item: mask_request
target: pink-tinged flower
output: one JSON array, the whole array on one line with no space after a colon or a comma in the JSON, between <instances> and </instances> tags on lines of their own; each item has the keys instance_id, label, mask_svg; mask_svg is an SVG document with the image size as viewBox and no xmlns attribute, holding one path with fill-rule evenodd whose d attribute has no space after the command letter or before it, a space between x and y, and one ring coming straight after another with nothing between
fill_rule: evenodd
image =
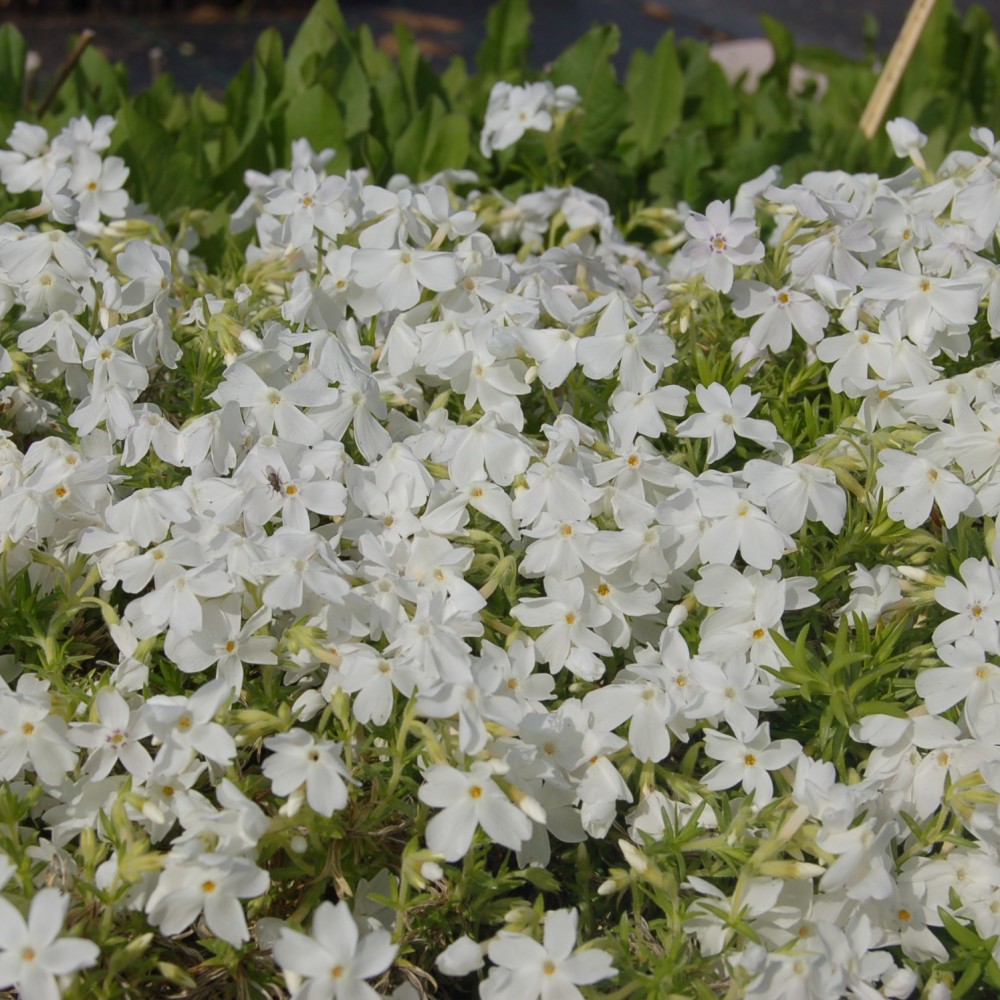
<instances>
[{"instance_id":1,"label":"pink-tinged flower","mask_svg":"<svg viewBox=\"0 0 1000 1000\"><path fill-rule=\"evenodd\" d=\"M755 221L748 217L731 218L729 201L723 202L717 200L709 204L705 214L692 213L684 225L693 238L683 246L680 252L696 270L702 272L709 287L726 294L732 288L734 277L734 266L759 262L764 258L764 245L756 236L757 228Z\"/></svg>"}]
</instances>

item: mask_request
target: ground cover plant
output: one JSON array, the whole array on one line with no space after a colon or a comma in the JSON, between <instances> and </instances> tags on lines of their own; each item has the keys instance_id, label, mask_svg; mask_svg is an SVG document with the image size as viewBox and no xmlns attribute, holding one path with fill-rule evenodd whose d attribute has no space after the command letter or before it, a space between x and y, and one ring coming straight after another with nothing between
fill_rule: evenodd
<instances>
[{"instance_id":1,"label":"ground cover plant","mask_svg":"<svg viewBox=\"0 0 1000 1000\"><path fill-rule=\"evenodd\" d=\"M240 198L174 204L151 156L178 166L168 115L141 141L136 97L118 120L72 107L95 65L79 66L47 123L13 122L0 163L6 208L0 231L0 986L25 996L566 997L961 997L1000 990L1000 554L994 524L1000 505L1000 264L1000 143L986 125L965 130L955 151L900 114L885 129L894 169L848 173L833 163L788 177L779 163L692 207L680 201L611 203L575 182L581 141L607 124L594 91L563 76L499 79L518 49L520 5L501 5L484 59L481 110L428 112L410 177L297 135L292 108L267 82L320 71L319 19L339 38L335 8L321 3L299 50L247 72L261 118L219 117L197 181L210 191L240 165ZM405 47L395 79L432 79ZM234 153L220 136L243 126L254 139ZM984 35L983 60L997 59L995 35Z\"/></svg>"}]
</instances>

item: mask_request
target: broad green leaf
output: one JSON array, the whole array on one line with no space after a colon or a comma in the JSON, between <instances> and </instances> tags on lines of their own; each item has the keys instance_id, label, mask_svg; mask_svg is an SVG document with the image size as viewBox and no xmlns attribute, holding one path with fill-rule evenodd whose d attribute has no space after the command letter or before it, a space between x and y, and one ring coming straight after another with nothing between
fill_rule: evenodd
<instances>
[{"instance_id":1,"label":"broad green leaf","mask_svg":"<svg viewBox=\"0 0 1000 1000\"><path fill-rule=\"evenodd\" d=\"M299 89L316 81L308 78L305 72L307 63L311 56L328 52L339 38L349 37L349 30L336 0L318 0L302 23L289 49L285 63L285 90L292 96Z\"/></svg>"},{"instance_id":2,"label":"broad green leaf","mask_svg":"<svg viewBox=\"0 0 1000 1000\"><path fill-rule=\"evenodd\" d=\"M327 169L334 171L347 165L347 140L344 123L336 99L325 89L317 84L306 89L289 102L284 114L286 149L294 139L306 137L317 151L327 147L335 149L338 155Z\"/></svg>"},{"instance_id":3,"label":"broad green leaf","mask_svg":"<svg viewBox=\"0 0 1000 1000\"><path fill-rule=\"evenodd\" d=\"M26 52L26 44L23 37L13 24L4 24L0 29L0 104L11 109L19 109L22 104L24 84L24 71Z\"/></svg>"},{"instance_id":4,"label":"broad green leaf","mask_svg":"<svg viewBox=\"0 0 1000 1000\"><path fill-rule=\"evenodd\" d=\"M664 35L651 55L640 50L632 57L625 87L629 97L629 114L632 122L621 137L621 148L633 148L638 155L633 160L646 159L660 150L666 137L674 130L680 120L683 106L684 80L672 32Z\"/></svg>"},{"instance_id":5,"label":"broad green leaf","mask_svg":"<svg viewBox=\"0 0 1000 1000\"><path fill-rule=\"evenodd\" d=\"M372 119L371 92L368 77L361 62L351 47L345 41L339 41L332 55L332 64L336 68L337 78L334 91L342 110L345 130L348 138L364 133L368 130Z\"/></svg>"},{"instance_id":6,"label":"broad green leaf","mask_svg":"<svg viewBox=\"0 0 1000 1000\"><path fill-rule=\"evenodd\" d=\"M435 96L404 131L393 148L393 158L394 168L416 180L422 179L457 163L464 163L468 157L470 141L468 119L456 113L447 113L444 103Z\"/></svg>"},{"instance_id":7,"label":"broad green leaf","mask_svg":"<svg viewBox=\"0 0 1000 1000\"><path fill-rule=\"evenodd\" d=\"M620 32L616 25L595 26L557 59L549 77L556 86L572 84L580 94L583 113L578 120L574 137L577 147L591 158L611 150L626 120L628 102L624 91L618 81L611 59L619 48Z\"/></svg>"},{"instance_id":8,"label":"broad green leaf","mask_svg":"<svg viewBox=\"0 0 1000 1000\"><path fill-rule=\"evenodd\" d=\"M82 54L70 78L62 87L55 106L71 113L82 113L94 118L106 113L115 114L128 97L128 78L123 66L113 64L91 44ZM165 77L161 77L165 86L172 86L172 81Z\"/></svg>"},{"instance_id":9,"label":"broad green leaf","mask_svg":"<svg viewBox=\"0 0 1000 1000\"><path fill-rule=\"evenodd\" d=\"M500 0L490 11L487 18L487 30L486 37L477 54L476 63L479 73L486 77L501 77L510 82L520 82L525 67L526 57L531 45L530 25L532 20L528 0Z\"/></svg>"},{"instance_id":10,"label":"broad green leaf","mask_svg":"<svg viewBox=\"0 0 1000 1000\"><path fill-rule=\"evenodd\" d=\"M255 72L263 76L266 83L265 91L268 101L274 101L283 89L285 76L284 46L280 33L274 28L269 28L260 35L256 44L253 61Z\"/></svg>"},{"instance_id":11,"label":"broad green leaf","mask_svg":"<svg viewBox=\"0 0 1000 1000\"><path fill-rule=\"evenodd\" d=\"M447 99L438 77L429 63L421 53L412 34L401 25L396 25L395 36L398 49L397 63L399 76L410 115L417 113L433 95L443 101Z\"/></svg>"},{"instance_id":12,"label":"broad green leaf","mask_svg":"<svg viewBox=\"0 0 1000 1000\"><path fill-rule=\"evenodd\" d=\"M795 54L795 46L794 37L789 29L776 19L765 14L761 14L760 18L766 37L771 43L774 53L774 62L765 75L776 80L786 92L790 84L792 66Z\"/></svg>"}]
</instances>

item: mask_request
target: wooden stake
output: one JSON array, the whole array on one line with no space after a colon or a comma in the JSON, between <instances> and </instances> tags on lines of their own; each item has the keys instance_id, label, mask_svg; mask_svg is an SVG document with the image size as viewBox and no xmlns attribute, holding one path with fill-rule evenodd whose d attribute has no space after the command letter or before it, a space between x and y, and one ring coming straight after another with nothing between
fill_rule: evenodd
<instances>
[{"instance_id":1,"label":"wooden stake","mask_svg":"<svg viewBox=\"0 0 1000 1000\"><path fill-rule=\"evenodd\" d=\"M934 7L935 0L914 0L899 35L896 40L859 123L861 130L867 139L871 140L879 129L905 70Z\"/></svg>"}]
</instances>

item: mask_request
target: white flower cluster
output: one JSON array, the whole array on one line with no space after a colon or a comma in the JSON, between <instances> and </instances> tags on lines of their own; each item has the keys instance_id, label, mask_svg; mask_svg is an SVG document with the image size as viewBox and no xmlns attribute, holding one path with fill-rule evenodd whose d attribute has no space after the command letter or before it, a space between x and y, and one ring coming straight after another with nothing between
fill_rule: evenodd
<instances>
[{"instance_id":1,"label":"white flower cluster","mask_svg":"<svg viewBox=\"0 0 1000 1000\"><path fill-rule=\"evenodd\" d=\"M505 149L513 145L528 131L548 132L554 127L554 114L565 114L579 105L581 97L572 85L555 86L546 80L519 86L500 80L492 87L480 140L480 151L488 158L494 151Z\"/></svg>"},{"instance_id":2,"label":"white flower cluster","mask_svg":"<svg viewBox=\"0 0 1000 1000\"><path fill-rule=\"evenodd\" d=\"M55 141L18 124L0 170L10 192L40 191L40 210L77 228L0 226L4 432L0 444L0 546L5 586L77 594L102 611L117 662L89 671L81 687L46 671L57 651L43 642L41 668L6 663L0 695L0 779L22 795L35 788L44 840L33 850L74 877L71 845L113 816L160 851L159 864L139 870L117 839L94 876L113 908L141 912L166 936L203 923L208 933L238 946L251 937L243 906L272 885L258 847L276 819L336 818L363 789L351 765L359 726L388 738L425 719L418 800L434 812L420 835L438 861L456 862L489 840L515 852L519 866L547 864L553 844L604 838L624 813L629 868L648 872L642 846L693 815L708 829L723 821L707 794L727 791L750 825L779 795L789 808L782 843L808 828L814 864L788 858L759 864L733 895L692 875L690 932L704 955L724 955L752 997L908 996L918 980L890 955L944 960L940 911L971 922L984 939L1000 933L1000 579L996 551L963 560L959 578L935 580L924 610L940 622L915 686L924 705L908 717L868 714L849 736L871 750L862 777L849 785L780 729L785 626L817 601L817 578L782 572L804 529L840 533L852 509L917 527L1000 514L1000 364L972 360L984 329L1000 335L1000 272L994 254L1000 211L1000 145L978 130L982 154L953 153L932 181L915 169L893 179L823 172L781 189L772 175L740 192L776 221L766 249L753 218L718 201L685 223L691 239L666 267L621 237L603 200L576 189L537 191L489 215L486 197L453 193L468 176L373 186L361 172L327 176L328 155L296 143L291 170L253 176L234 225L255 230L242 283L223 294L117 195L124 167L99 155L112 124L76 122ZM759 373L800 337L858 414L797 455L750 386L674 383L671 369L710 289L730 294L734 314L754 320L733 355ZM360 937L345 904L315 909L313 940L285 926L273 951L306 996L364 996L395 955L384 930ZM480 995L496 999L544 995L541 976L560 971L565 995L615 973L604 951L575 949L576 912L550 912L541 944L506 931L481 947L495 964ZM197 414L167 412L143 396L206 342L222 343L227 367ZM887 620L915 589L910 566L859 566L840 602L855 629ZM969 845L928 855L902 817L928 822L947 802L962 822ZM689 742L704 741L697 782L658 787L653 767ZM572 243L531 250L557 212L570 222ZM0 954L0 977L33 994L23 950L18 964ZM276 705L242 704L250 678L267 677ZM255 794L239 782L254 743L264 753ZM270 712L287 711L264 741L252 733L253 711ZM45 975L81 968L96 957L82 944ZM490 143L498 149L516 129L498 110ZM769 285L740 271L767 257ZM737 921L760 942L732 949ZM61 912L57 897L38 895L34 908ZM513 237L529 248L516 257L497 249ZM352 720L337 740L328 726L338 713ZM63 415L38 384L71 401Z\"/></svg>"}]
</instances>

